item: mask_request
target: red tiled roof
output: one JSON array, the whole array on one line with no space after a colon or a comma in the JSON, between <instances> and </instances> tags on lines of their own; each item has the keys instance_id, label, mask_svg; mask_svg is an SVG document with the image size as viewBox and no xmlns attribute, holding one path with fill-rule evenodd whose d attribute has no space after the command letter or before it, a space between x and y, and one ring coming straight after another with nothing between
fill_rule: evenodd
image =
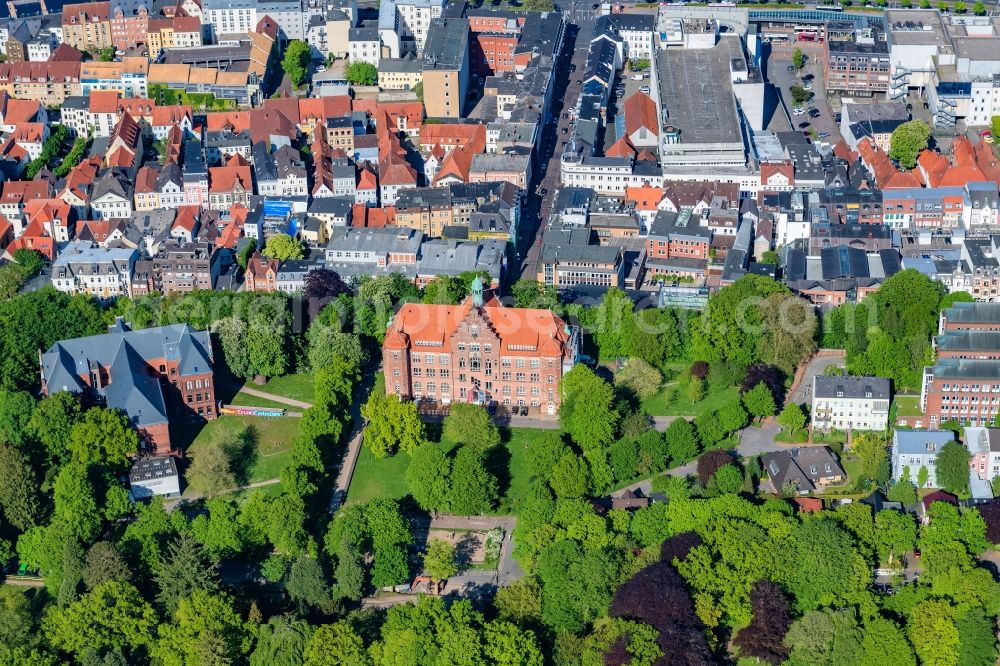
<instances>
[{"instance_id":1,"label":"red tiled roof","mask_svg":"<svg viewBox=\"0 0 1000 666\"><path fill-rule=\"evenodd\" d=\"M614 143L605 153L607 157L613 157L634 159L636 155L636 150L626 133Z\"/></svg>"},{"instance_id":2,"label":"red tiled roof","mask_svg":"<svg viewBox=\"0 0 1000 666\"><path fill-rule=\"evenodd\" d=\"M228 128L235 133L250 129L250 116L249 112L227 111L229 112L214 112L206 115L206 119L207 131L221 131Z\"/></svg>"},{"instance_id":3,"label":"red tiled roof","mask_svg":"<svg viewBox=\"0 0 1000 666\"><path fill-rule=\"evenodd\" d=\"M143 166L137 172L134 189L134 194L147 194L155 191L156 181L160 171L149 166Z\"/></svg>"},{"instance_id":4,"label":"red tiled roof","mask_svg":"<svg viewBox=\"0 0 1000 666\"><path fill-rule=\"evenodd\" d=\"M438 144L446 147L453 146L468 146L475 153L480 153L485 150L486 140L486 129L484 125L476 124L431 124L422 127L420 133L420 144L431 146Z\"/></svg>"},{"instance_id":5,"label":"red tiled roof","mask_svg":"<svg viewBox=\"0 0 1000 666\"><path fill-rule=\"evenodd\" d=\"M52 51L48 60L50 62L70 62L79 63L83 61L84 56L82 52L68 44L62 42L56 49Z\"/></svg>"},{"instance_id":6,"label":"red tiled roof","mask_svg":"<svg viewBox=\"0 0 1000 666\"><path fill-rule=\"evenodd\" d=\"M569 338L564 321L548 309L509 308L501 306L496 299L490 299L482 309L483 315L501 336L501 353L509 352L524 355L526 349L534 349L538 355L560 356L564 345L568 343ZM458 306L412 303L403 305L392 321L387 332L384 345L389 349L405 347L407 341L414 345L424 342L434 345L435 349L443 353L451 352L451 341L454 333L473 307L470 298Z\"/></svg>"},{"instance_id":7,"label":"red tiled roof","mask_svg":"<svg viewBox=\"0 0 1000 666\"><path fill-rule=\"evenodd\" d=\"M468 182L473 158L472 152L463 146L452 150L443 159L434 179L434 183L437 183L446 177L451 176L457 178L463 182Z\"/></svg>"},{"instance_id":8,"label":"red tiled roof","mask_svg":"<svg viewBox=\"0 0 1000 666\"><path fill-rule=\"evenodd\" d=\"M637 211L653 211L657 209L658 203L663 199L663 189L646 185L643 187L626 187L626 193L625 200L635 202Z\"/></svg>"},{"instance_id":9,"label":"red tiled roof","mask_svg":"<svg viewBox=\"0 0 1000 666\"><path fill-rule=\"evenodd\" d=\"M370 169L366 167L361 167L359 170L359 174L358 183L356 187L357 190L375 190L378 186L378 179L376 174Z\"/></svg>"},{"instance_id":10,"label":"red tiled roof","mask_svg":"<svg viewBox=\"0 0 1000 666\"><path fill-rule=\"evenodd\" d=\"M868 168L874 175L878 187L883 190L917 187L922 185L912 171L899 171L884 152L873 143L868 136L858 142L858 150L862 160Z\"/></svg>"},{"instance_id":11,"label":"red tiled roof","mask_svg":"<svg viewBox=\"0 0 1000 666\"><path fill-rule=\"evenodd\" d=\"M41 109L41 104L36 100L10 98L5 91L0 94L0 106L2 110L4 123L10 125L16 125L21 123L32 122L36 120Z\"/></svg>"},{"instance_id":12,"label":"red tiled roof","mask_svg":"<svg viewBox=\"0 0 1000 666\"><path fill-rule=\"evenodd\" d=\"M41 180L34 180L32 181L5 181L0 192L0 203L23 203L32 199L48 198L49 194L49 185L47 181Z\"/></svg>"},{"instance_id":13,"label":"red tiled roof","mask_svg":"<svg viewBox=\"0 0 1000 666\"><path fill-rule=\"evenodd\" d=\"M114 114L118 113L120 95L120 91L109 91L95 90L90 92L89 107L89 113L103 113Z\"/></svg>"},{"instance_id":14,"label":"red tiled roof","mask_svg":"<svg viewBox=\"0 0 1000 666\"><path fill-rule=\"evenodd\" d=\"M193 119L193 113L191 105L170 105L168 106L155 106L152 110L152 125L157 126L170 126L182 122L184 118Z\"/></svg>"},{"instance_id":15,"label":"red tiled roof","mask_svg":"<svg viewBox=\"0 0 1000 666\"><path fill-rule=\"evenodd\" d=\"M248 166L225 166L221 167L209 167L210 192L217 193L233 191L238 183L246 192L252 192L252 181L251 168Z\"/></svg>"},{"instance_id":16,"label":"red tiled roof","mask_svg":"<svg viewBox=\"0 0 1000 666\"><path fill-rule=\"evenodd\" d=\"M633 94L625 100L623 108L625 118L626 132L629 136L644 127L654 135L658 136L659 130L656 105L648 95L640 91Z\"/></svg>"}]
</instances>

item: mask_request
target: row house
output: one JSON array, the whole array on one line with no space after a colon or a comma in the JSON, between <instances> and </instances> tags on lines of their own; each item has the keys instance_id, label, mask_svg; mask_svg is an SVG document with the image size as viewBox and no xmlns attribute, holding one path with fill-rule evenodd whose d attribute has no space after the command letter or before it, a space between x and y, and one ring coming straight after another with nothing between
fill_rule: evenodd
<instances>
[{"instance_id":1,"label":"row house","mask_svg":"<svg viewBox=\"0 0 1000 666\"><path fill-rule=\"evenodd\" d=\"M251 160L252 143L250 131L244 130L237 132L226 130L220 131L206 131L204 142L206 158L209 165L213 166L221 164L234 156L238 155L247 161Z\"/></svg>"},{"instance_id":2,"label":"row house","mask_svg":"<svg viewBox=\"0 0 1000 666\"><path fill-rule=\"evenodd\" d=\"M214 210L227 211L235 204L249 205L249 197L254 194L251 168L247 162L237 155L228 160L226 166L214 167L209 167L209 191L208 206Z\"/></svg>"},{"instance_id":3,"label":"row house","mask_svg":"<svg viewBox=\"0 0 1000 666\"><path fill-rule=\"evenodd\" d=\"M52 195L52 184L47 180L41 179L30 181L4 181L0 190L0 215L14 226L14 236L19 236L26 222L25 210L31 200L42 199L49 199Z\"/></svg>"},{"instance_id":4,"label":"row house","mask_svg":"<svg viewBox=\"0 0 1000 666\"><path fill-rule=\"evenodd\" d=\"M82 92L85 96L95 91L116 91L124 93L125 89L123 78L125 67L124 61L107 61L94 60L81 63L80 75Z\"/></svg>"},{"instance_id":5,"label":"row house","mask_svg":"<svg viewBox=\"0 0 1000 666\"><path fill-rule=\"evenodd\" d=\"M0 90L15 98L36 101L47 107L60 107L68 97L83 95L80 77L81 62L25 62L0 64Z\"/></svg>"},{"instance_id":6,"label":"row house","mask_svg":"<svg viewBox=\"0 0 1000 666\"><path fill-rule=\"evenodd\" d=\"M898 229L927 228L937 229L944 228L952 229L962 226L962 214L964 210L962 203L962 191L958 188L903 188L883 191L884 220L887 226ZM944 205L947 199L947 209Z\"/></svg>"},{"instance_id":7,"label":"row house","mask_svg":"<svg viewBox=\"0 0 1000 666\"><path fill-rule=\"evenodd\" d=\"M970 454L970 478L973 482L972 493L974 497L980 496L975 491L975 481L983 488L985 497L992 497L992 492L988 489L992 479L1000 475L1000 429L980 427L967 427L964 432L963 441Z\"/></svg>"},{"instance_id":8,"label":"row house","mask_svg":"<svg viewBox=\"0 0 1000 666\"><path fill-rule=\"evenodd\" d=\"M117 124L109 137L107 151L104 161L106 167L112 169L121 169L134 178L142 161L144 146L142 131L136 120L129 114L122 114Z\"/></svg>"},{"instance_id":9,"label":"row house","mask_svg":"<svg viewBox=\"0 0 1000 666\"><path fill-rule=\"evenodd\" d=\"M104 300L129 295L129 287L133 268L138 256L137 250L130 248L102 248L85 241L74 241L61 251L52 266L52 284L59 291L71 294L83 294Z\"/></svg>"},{"instance_id":10,"label":"row house","mask_svg":"<svg viewBox=\"0 0 1000 666\"><path fill-rule=\"evenodd\" d=\"M61 189L58 194L58 198L70 205L77 208L85 208L89 203L92 189L103 162L101 156L92 156L71 169Z\"/></svg>"},{"instance_id":11,"label":"row house","mask_svg":"<svg viewBox=\"0 0 1000 666\"><path fill-rule=\"evenodd\" d=\"M188 105L172 105L168 106L157 106L152 109L151 130L154 141L165 140L173 127L179 127L183 132L185 136L193 134L194 128L192 107Z\"/></svg>"},{"instance_id":12,"label":"row house","mask_svg":"<svg viewBox=\"0 0 1000 666\"><path fill-rule=\"evenodd\" d=\"M155 291L166 295L189 293L196 290L213 290L222 267L222 258L225 252L218 251L212 243L202 242L183 242L172 240L166 242L155 257L149 260L137 262L133 279L133 293L144 289L148 292Z\"/></svg>"},{"instance_id":13,"label":"row house","mask_svg":"<svg viewBox=\"0 0 1000 666\"><path fill-rule=\"evenodd\" d=\"M24 164L39 157L42 152L43 145L49 134L49 125L41 123L23 123L18 125L13 132L9 133L0 148L0 154L3 158L20 162Z\"/></svg>"},{"instance_id":14,"label":"row house","mask_svg":"<svg viewBox=\"0 0 1000 666\"><path fill-rule=\"evenodd\" d=\"M131 176L122 169L112 168L104 172L96 182L91 193L89 202L92 216L96 219L129 219L133 214L134 185Z\"/></svg>"},{"instance_id":15,"label":"row house","mask_svg":"<svg viewBox=\"0 0 1000 666\"><path fill-rule=\"evenodd\" d=\"M296 150L289 146L282 146L272 154L265 142L257 142L252 148L253 166L257 184L257 193L263 196L306 196L308 192L307 176L304 163Z\"/></svg>"},{"instance_id":16,"label":"row house","mask_svg":"<svg viewBox=\"0 0 1000 666\"><path fill-rule=\"evenodd\" d=\"M683 209L678 213L660 210L656 215L646 239L646 269L654 274L684 275L694 277L704 276L710 254L712 230L700 224L700 217L696 217L690 209Z\"/></svg>"},{"instance_id":17,"label":"row house","mask_svg":"<svg viewBox=\"0 0 1000 666\"><path fill-rule=\"evenodd\" d=\"M20 125L24 123L40 123L48 126L49 118L45 107L36 100L12 98L6 91L0 91L0 127L4 132L11 133Z\"/></svg>"},{"instance_id":18,"label":"row house","mask_svg":"<svg viewBox=\"0 0 1000 666\"><path fill-rule=\"evenodd\" d=\"M120 119L119 109L120 91L96 91L89 92L89 102L87 118L87 129L93 128L94 137L110 137ZM86 130L81 132L79 127L75 127L78 136L86 136Z\"/></svg>"},{"instance_id":19,"label":"row house","mask_svg":"<svg viewBox=\"0 0 1000 666\"><path fill-rule=\"evenodd\" d=\"M185 198L188 205L203 205L209 201L209 176L208 167L203 155L200 142L192 140L183 143L182 161Z\"/></svg>"},{"instance_id":20,"label":"row house","mask_svg":"<svg viewBox=\"0 0 1000 666\"><path fill-rule=\"evenodd\" d=\"M145 43L147 38L149 18L149 9L144 4L138 4L131 6L127 3L115 2L110 17L110 30L112 43L116 49L123 51Z\"/></svg>"},{"instance_id":21,"label":"row house","mask_svg":"<svg viewBox=\"0 0 1000 666\"><path fill-rule=\"evenodd\" d=\"M277 279L279 264L277 259L266 257L255 251L248 259L244 278L246 290L252 292L273 292L277 290Z\"/></svg>"},{"instance_id":22,"label":"row house","mask_svg":"<svg viewBox=\"0 0 1000 666\"><path fill-rule=\"evenodd\" d=\"M162 50L181 49L203 46L201 24L197 17L189 16L175 16L171 18L160 18L150 19L147 26L146 43L149 53L149 58L155 62Z\"/></svg>"},{"instance_id":23,"label":"row house","mask_svg":"<svg viewBox=\"0 0 1000 666\"><path fill-rule=\"evenodd\" d=\"M113 46L110 18L111 8L111 2L91 2L64 5L62 14L63 42L82 51L91 51L96 52Z\"/></svg>"},{"instance_id":24,"label":"row house","mask_svg":"<svg viewBox=\"0 0 1000 666\"><path fill-rule=\"evenodd\" d=\"M145 166L140 169L136 177L134 194L135 200L135 210L140 212L161 209L175 209L187 204L184 189L183 174L179 166L173 162L169 162L160 169L149 166Z\"/></svg>"}]
</instances>

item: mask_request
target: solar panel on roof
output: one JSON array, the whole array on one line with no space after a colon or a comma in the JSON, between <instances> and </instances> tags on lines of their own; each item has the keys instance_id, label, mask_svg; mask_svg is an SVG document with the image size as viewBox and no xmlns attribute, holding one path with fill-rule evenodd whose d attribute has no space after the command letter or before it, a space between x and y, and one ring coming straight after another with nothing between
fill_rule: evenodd
<instances>
[{"instance_id":1,"label":"solar panel on roof","mask_svg":"<svg viewBox=\"0 0 1000 666\"><path fill-rule=\"evenodd\" d=\"M842 265L840 253L841 246L823 248L820 253L822 277L824 279L833 279L842 276Z\"/></svg>"},{"instance_id":2,"label":"solar panel on roof","mask_svg":"<svg viewBox=\"0 0 1000 666\"><path fill-rule=\"evenodd\" d=\"M847 271L846 275L850 277L869 277L870 275L866 252L860 248L847 248Z\"/></svg>"},{"instance_id":3,"label":"solar panel on roof","mask_svg":"<svg viewBox=\"0 0 1000 666\"><path fill-rule=\"evenodd\" d=\"M902 270L899 253L895 250L891 249L884 249L879 251L882 262L884 272L886 277L890 277L901 270Z\"/></svg>"},{"instance_id":4,"label":"solar panel on roof","mask_svg":"<svg viewBox=\"0 0 1000 666\"><path fill-rule=\"evenodd\" d=\"M798 250L789 250L787 257L786 274L788 280L798 280L805 279L806 275L806 255L804 251Z\"/></svg>"}]
</instances>

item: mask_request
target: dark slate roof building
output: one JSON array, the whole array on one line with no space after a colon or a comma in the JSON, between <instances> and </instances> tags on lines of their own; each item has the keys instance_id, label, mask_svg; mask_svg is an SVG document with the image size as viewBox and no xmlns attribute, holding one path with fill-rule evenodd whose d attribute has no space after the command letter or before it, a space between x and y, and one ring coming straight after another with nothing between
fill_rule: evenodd
<instances>
[{"instance_id":1,"label":"dark slate roof building","mask_svg":"<svg viewBox=\"0 0 1000 666\"><path fill-rule=\"evenodd\" d=\"M62 391L91 395L109 408L123 410L147 447L158 455L171 452L168 424L172 417L190 416L197 405L203 419L215 416L213 360L209 331L195 331L185 324L133 330L119 318L106 334L59 341L41 356L42 392L47 395Z\"/></svg>"}]
</instances>

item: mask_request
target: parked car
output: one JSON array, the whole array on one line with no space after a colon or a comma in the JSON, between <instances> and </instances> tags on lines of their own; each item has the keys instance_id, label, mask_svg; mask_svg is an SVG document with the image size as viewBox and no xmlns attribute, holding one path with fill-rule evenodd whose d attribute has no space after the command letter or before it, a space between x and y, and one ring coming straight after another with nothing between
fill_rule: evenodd
<instances>
[{"instance_id":1,"label":"parked car","mask_svg":"<svg viewBox=\"0 0 1000 666\"><path fill-rule=\"evenodd\" d=\"M650 92L650 86L646 85L648 86L641 86L639 90L643 93L648 95Z\"/></svg>"},{"instance_id":2,"label":"parked car","mask_svg":"<svg viewBox=\"0 0 1000 666\"><path fill-rule=\"evenodd\" d=\"M568 132L568 128L564 127L561 129L561 133L563 134L567 134Z\"/></svg>"},{"instance_id":3,"label":"parked car","mask_svg":"<svg viewBox=\"0 0 1000 666\"><path fill-rule=\"evenodd\" d=\"M797 106L793 107L792 112L795 115L801 115L805 114L805 110L804 107L800 106Z\"/></svg>"},{"instance_id":4,"label":"parked car","mask_svg":"<svg viewBox=\"0 0 1000 666\"><path fill-rule=\"evenodd\" d=\"M818 109L813 108L809 110L809 116L813 118L817 118L821 115Z\"/></svg>"},{"instance_id":5,"label":"parked car","mask_svg":"<svg viewBox=\"0 0 1000 666\"><path fill-rule=\"evenodd\" d=\"M803 86L804 91L812 91L813 89L813 85L810 81L806 81Z\"/></svg>"},{"instance_id":6,"label":"parked car","mask_svg":"<svg viewBox=\"0 0 1000 666\"><path fill-rule=\"evenodd\" d=\"M790 64L786 67L786 71L790 71L790 72L795 70L795 66Z\"/></svg>"},{"instance_id":7,"label":"parked car","mask_svg":"<svg viewBox=\"0 0 1000 666\"><path fill-rule=\"evenodd\" d=\"M929 109L929 103L925 101L923 103L923 108L925 109Z\"/></svg>"},{"instance_id":8,"label":"parked car","mask_svg":"<svg viewBox=\"0 0 1000 666\"><path fill-rule=\"evenodd\" d=\"M842 116L841 112L837 112L834 114L834 118L835 122L839 123L841 122Z\"/></svg>"},{"instance_id":9,"label":"parked car","mask_svg":"<svg viewBox=\"0 0 1000 666\"><path fill-rule=\"evenodd\" d=\"M829 137L831 133L827 132L820 132L818 136L819 136L820 139L825 139Z\"/></svg>"},{"instance_id":10,"label":"parked car","mask_svg":"<svg viewBox=\"0 0 1000 666\"><path fill-rule=\"evenodd\" d=\"M810 123L806 121L807 122L803 122L799 123L799 128L802 129L808 128L810 125Z\"/></svg>"}]
</instances>

